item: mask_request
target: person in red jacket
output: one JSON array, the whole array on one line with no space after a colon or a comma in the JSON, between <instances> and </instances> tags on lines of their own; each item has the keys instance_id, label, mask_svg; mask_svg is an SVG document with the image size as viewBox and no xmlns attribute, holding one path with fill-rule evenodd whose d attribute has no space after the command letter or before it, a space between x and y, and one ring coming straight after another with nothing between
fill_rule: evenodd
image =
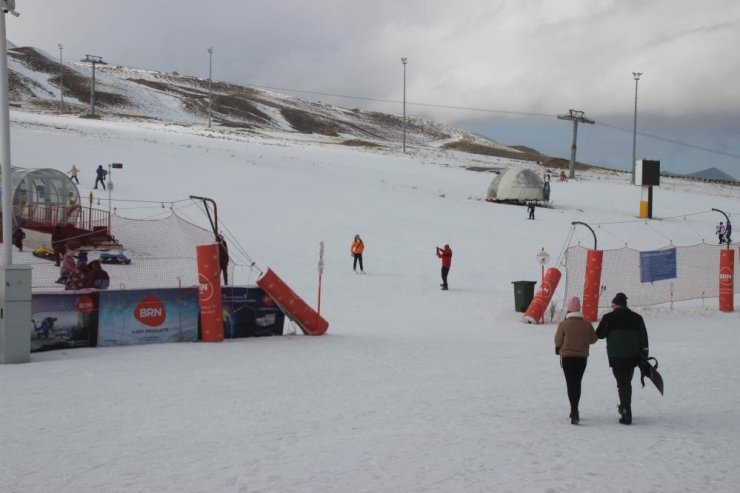
<instances>
[{"instance_id":1,"label":"person in red jacket","mask_svg":"<svg viewBox=\"0 0 740 493\"><path fill-rule=\"evenodd\" d=\"M445 244L444 248L436 247L436 255L440 258L442 263L441 274L442 279L443 283L440 285L443 290L448 290L447 278L451 265L452 255L452 251L449 245Z\"/></svg>"},{"instance_id":2,"label":"person in red jacket","mask_svg":"<svg viewBox=\"0 0 740 493\"><path fill-rule=\"evenodd\" d=\"M354 238L353 242L351 246L351 254L354 258L353 265L353 269L356 273L357 266L359 261L360 272L364 274L363 261L362 257L364 250L364 243L359 234L356 234Z\"/></svg>"}]
</instances>

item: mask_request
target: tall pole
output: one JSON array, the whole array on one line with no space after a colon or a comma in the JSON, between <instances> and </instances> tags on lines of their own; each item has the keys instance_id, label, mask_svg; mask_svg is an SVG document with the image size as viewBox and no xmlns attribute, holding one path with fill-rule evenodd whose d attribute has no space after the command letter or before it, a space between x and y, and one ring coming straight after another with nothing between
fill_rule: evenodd
<instances>
[{"instance_id":1,"label":"tall pole","mask_svg":"<svg viewBox=\"0 0 740 493\"><path fill-rule=\"evenodd\" d=\"M578 123L594 124L594 121L586 117L584 112L576 110L570 109L568 115L558 115L557 118L559 119L571 121L573 122L573 133L571 149L571 154L569 166L569 178L574 178L575 174L576 153L577 147L577 135Z\"/></svg>"},{"instance_id":2,"label":"tall pole","mask_svg":"<svg viewBox=\"0 0 740 493\"><path fill-rule=\"evenodd\" d=\"M635 92L634 109L633 132L632 162L632 178L631 182L634 186L635 182L636 162L636 136L637 114L638 88L638 82L642 73L640 72L632 72L635 83Z\"/></svg>"},{"instance_id":3,"label":"tall pole","mask_svg":"<svg viewBox=\"0 0 740 493\"><path fill-rule=\"evenodd\" d=\"M63 112L64 104L64 97L63 74L63 46L60 42L58 45L60 54L60 114L64 113Z\"/></svg>"},{"instance_id":4,"label":"tall pole","mask_svg":"<svg viewBox=\"0 0 740 493\"><path fill-rule=\"evenodd\" d=\"M95 75L96 69L96 65L99 64L106 65L104 64L108 64L102 60L102 57L93 55L86 54L86 58L81 60L82 62L91 63L92 65L92 72L91 95L90 112L91 116L95 116L95 82L96 80Z\"/></svg>"},{"instance_id":5,"label":"tall pole","mask_svg":"<svg viewBox=\"0 0 740 493\"><path fill-rule=\"evenodd\" d=\"M9 90L7 56L7 48L5 14L8 10L4 8L0 19L0 134L0 155L2 170L2 206L3 262L4 266L12 265L12 223L14 215L12 208L11 170L10 134L9 111ZM10 11L16 15L13 5ZM5 8L8 2L3 2Z\"/></svg>"},{"instance_id":6,"label":"tall pole","mask_svg":"<svg viewBox=\"0 0 740 493\"><path fill-rule=\"evenodd\" d=\"M406 153L406 70L407 58L401 58L403 66L403 153Z\"/></svg>"},{"instance_id":7,"label":"tall pole","mask_svg":"<svg viewBox=\"0 0 740 493\"><path fill-rule=\"evenodd\" d=\"M208 105L208 128L211 128L212 116L212 93L211 89L212 81L212 58L213 48L209 46L208 50L209 56L209 71L208 92L209 96Z\"/></svg>"}]
</instances>

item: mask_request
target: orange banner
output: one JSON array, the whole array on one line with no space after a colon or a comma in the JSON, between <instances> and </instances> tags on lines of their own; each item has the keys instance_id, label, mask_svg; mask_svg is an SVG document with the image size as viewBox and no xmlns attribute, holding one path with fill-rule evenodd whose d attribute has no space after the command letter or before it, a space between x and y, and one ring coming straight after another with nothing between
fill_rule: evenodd
<instances>
[{"instance_id":1,"label":"orange banner","mask_svg":"<svg viewBox=\"0 0 740 493\"><path fill-rule=\"evenodd\" d=\"M582 308L582 312L585 320L592 322L598 320L598 306L599 302L603 255L603 251L597 250L589 250L587 254L583 293Z\"/></svg>"},{"instance_id":2,"label":"orange banner","mask_svg":"<svg viewBox=\"0 0 740 493\"><path fill-rule=\"evenodd\" d=\"M719 289L719 310L723 312L730 312L734 311L734 249L722 249L720 252Z\"/></svg>"},{"instance_id":3,"label":"orange banner","mask_svg":"<svg viewBox=\"0 0 740 493\"><path fill-rule=\"evenodd\" d=\"M199 282L199 299L202 336L202 342L222 342L224 338L223 331L223 313L221 297L220 273L218 244L213 244L196 246Z\"/></svg>"},{"instance_id":4,"label":"orange banner","mask_svg":"<svg viewBox=\"0 0 740 493\"><path fill-rule=\"evenodd\" d=\"M525 319L531 322L542 323L545 311L552 298L561 277L561 272L555 268L550 268L546 271L542 285L527 309L524 315Z\"/></svg>"}]
</instances>

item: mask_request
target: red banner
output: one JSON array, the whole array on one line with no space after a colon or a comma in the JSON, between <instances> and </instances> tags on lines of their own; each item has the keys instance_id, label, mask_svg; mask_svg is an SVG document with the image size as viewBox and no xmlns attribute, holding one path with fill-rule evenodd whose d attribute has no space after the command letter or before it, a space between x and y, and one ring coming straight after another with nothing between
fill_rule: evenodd
<instances>
[{"instance_id":1,"label":"red banner","mask_svg":"<svg viewBox=\"0 0 740 493\"><path fill-rule=\"evenodd\" d=\"M598 320L598 312L603 256L603 251L597 250L588 250L587 255L584 283L582 306L582 312L585 320L592 322Z\"/></svg>"},{"instance_id":2,"label":"red banner","mask_svg":"<svg viewBox=\"0 0 740 493\"><path fill-rule=\"evenodd\" d=\"M202 335L202 342L223 342L223 313L221 297L220 272L218 245L214 243L209 245L198 245L196 249L197 253L199 284L199 299Z\"/></svg>"},{"instance_id":3,"label":"red banner","mask_svg":"<svg viewBox=\"0 0 740 493\"><path fill-rule=\"evenodd\" d=\"M734 249L722 249L720 252L719 289L719 310L725 312L730 312L734 311Z\"/></svg>"}]
</instances>

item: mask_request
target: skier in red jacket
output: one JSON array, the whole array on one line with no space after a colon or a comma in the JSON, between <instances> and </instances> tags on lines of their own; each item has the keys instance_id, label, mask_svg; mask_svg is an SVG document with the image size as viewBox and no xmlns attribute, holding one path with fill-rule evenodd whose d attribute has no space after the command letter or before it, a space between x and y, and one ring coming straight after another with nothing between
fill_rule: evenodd
<instances>
[{"instance_id":1,"label":"skier in red jacket","mask_svg":"<svg viewBox=\"0 0 740 493\"><path fill-rule=\"evenodd\" d=\"M442 262L441 275L443 283L440 285L443 290L448 290L447 278L451 265L452 255L452 251L449 245L445 244L444 248L436 247L436 255L440 258Z\"/></svg>"}]
</instances>

